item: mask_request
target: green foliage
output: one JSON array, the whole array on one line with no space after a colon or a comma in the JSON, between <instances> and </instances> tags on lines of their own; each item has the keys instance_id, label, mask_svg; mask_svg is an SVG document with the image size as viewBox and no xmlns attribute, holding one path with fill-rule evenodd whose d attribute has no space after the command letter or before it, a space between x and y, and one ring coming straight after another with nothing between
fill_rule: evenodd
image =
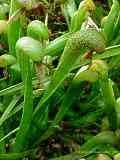
<instances>
[{"instance_id":1,"label":"green foliage","mask_svg":"<svg viewBox=\"0 0 120 160\"><path fill-rule=\"evenodd\" d=\"M42 0L41 2L32 0L18 0L12 1L0 1L0 92L0 159L20 159L22 160L27 158L32 160L37 159L69 160L82 159L88 160L101 158L118 157L120 150L119 140L120 136L119 128L120 128L119 102L120 90L119 78L120 42L120 3L116 0L107 0L104 4L100 1L84 0L66 0L54 1Z\"/></svg>"}]
</instances>

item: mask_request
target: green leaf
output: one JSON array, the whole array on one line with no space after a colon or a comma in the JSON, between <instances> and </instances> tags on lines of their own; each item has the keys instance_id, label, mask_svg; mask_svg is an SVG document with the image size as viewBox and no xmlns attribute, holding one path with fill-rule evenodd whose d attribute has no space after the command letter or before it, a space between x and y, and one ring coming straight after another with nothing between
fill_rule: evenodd
<instances>
[{"instance_id":1,"label":"green leaf","mask_svg":"<svg viewBox=\"0 0 120 160\"><path fill-rule=\"evenodd\" d=\"M18 101L19 101L20 97L16 97L16 95L5 110L4 112L0 118L0 127L8 117L8 116L12 110L15 106Z\"/></svg>"},{"instance_id":2,"label":"green leaf","mask_svg":"<svg viewBox=\"0 0 120 160\"><path fill-rule=\"evenodd\" d=\"M2 137L1 136L0 143L1 143L8 138L19 130L19 126L18 128L16 128L8 133L6 136Z\"/></svg>"},{"instance_id":3,"label":"green leaf","mask_svg":"<svg viewBox=\"0 0 120 160\"><path fill-rule=\"evenodd\" d=\"M17 153L12 153L4 154L0 154L0 159L2 160L5 159L3 160L8 160L11 159L9 160L13 159L12 160L16 159L14 160L21 158L25 158L23 157L28 156L34 154L34 151L36 150L28 150L28 151Z\"/></svg>"}]
</instances>

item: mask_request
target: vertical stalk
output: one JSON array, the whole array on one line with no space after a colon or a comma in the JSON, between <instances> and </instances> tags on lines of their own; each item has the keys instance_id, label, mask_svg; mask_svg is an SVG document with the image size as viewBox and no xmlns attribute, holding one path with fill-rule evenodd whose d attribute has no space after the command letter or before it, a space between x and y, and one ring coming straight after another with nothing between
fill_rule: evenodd
<instances>
[{"instance_id":1,"label":"vertical stalk","mask_svg":"<svg viewBox=\"0 0 120 160\"><path fill-rule=\"evenodd\" d=\"M19 18L15 19L17 18L11 20L8 25L8 39L9 49L9 53L15 56L16 55L15 52L15 46L16 42L19 38L20 36L20 30L21 26L20 21L20 16ZM9 20L11 16L19 9L17 5L17 1L15 0L11 0L10 7Z\"/></svg>"},{"instance_id":2,"label":"vertical stalk","mask_svg":"<svg viewBox=\"0 0 120 160\"><path fill-rule=\"evenodd\" d=\"M108 70L107 66L103 61L99 60L94 60L91 66L91 70L98 73L99 77L99 82L101 91L105 105L105 110L108 117L110 127L112 130L116 130L117 126L117 121L116 106L116 102L113 89L112 87L112 83L108 77Z\"/></svg>"},{"instance_id":3,"label":"vertical stalk","mask_svg":"<svg viewBox=\"0 0 120 160\"><path fill-rule=\"evenodd\" d=\"M27 149L28 142L26 138L27 138L30 133L28 132L31 130L29 130L31 122L33 109L33 103L32 105L33 100L32 91L32 73L33 69L31 63L31 59L36 62L39 62L43 56L44 53L43 52L42 53L43 49L40 42L29 37L24 37L20 39L19 39L16 44L16 51L18 59L20 66L22 77L22 79L24 83L24 104L22 118L20 124L20 128L18 132L16 137L16 141L14 146L14 150L15 152L19 152L25 150L26 147Z\"/></svg>"},{"instance_id":4,"label":"vertical stalk","mask_svg":"<svg viewBox=\"0 0 120 160\"><path fill-rule=\"evenodd\" d=\"M31 66L30 59L27 55L20 53L20 56L18 53L18 58L21 69L23 82L24 82L24 104L22 118L20 124L20 128L16 136L16 141L14 147L14 151L17 152L24 151L24 150L26 147L26 137L28 136L29 128L31 121L32 114L33 110L32 97L32 71Z\"/></svg>"},{"instance_id":5,"label":"vertical stalk","mask_svg":"<svg viewBox=\"0 0 120 160\"><path fill-rule=\"evenodd\" d=\"M105 110L107 115L108 115L108 119L110 123L110 125L109 123L111 129L115 130L117 127L117 117L115 109L116 103L116 102L112 86L110 79L105 79L107 80L102 81L104 80L100 80L101 91L103 96L104 101L106 106Z\"/></svg>"}]
</instances>

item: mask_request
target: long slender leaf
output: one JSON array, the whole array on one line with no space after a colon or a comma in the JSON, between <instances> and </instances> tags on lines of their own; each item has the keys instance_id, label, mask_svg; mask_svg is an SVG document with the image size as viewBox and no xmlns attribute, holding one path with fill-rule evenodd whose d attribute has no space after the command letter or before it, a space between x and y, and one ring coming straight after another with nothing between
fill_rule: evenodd
<instances>
[{"instance_id":1,"label":"long slender leaf","mask_svg":"<svg viewBox=\"0 0 120 160\"><path fill-rule=\"evenodd\" d=\"M18 128L16 128L3 137L1 137L0 142L1 143L8 138L13 134L17 132L19 130L19 126Z\"/></svg>"},{"instance_id":2,"label":"long slender leaf","mask_svg":"<svg viewBox=\"0 0 120 160\"><path fill-rule=\"evenodd\" d=\"M20 53L18 54L18 58L20 65L22 74L22 78L24 83L24 105L22 117L20 125L20 128L16 136L16 141L14 146L14 150L15 152L18 151L16 152L24 151L25 148L26 138L29 131L29 128L31 121L33 109L32 98L32 70L31 66L30 59L27 55Z\"/></svg>"},{"instance_id":3,"label":"long slender leaf","mask_svg":"<svg viewBox=\"0 0 120 160\"><path fill-rule=\"evenodd\" d=\"M8 115L9 115L11 111L19 100L20 98L21 97L17 97L15 96L9 105L4 112L0 118L0 127L8 117Z\"/></svg>"},{"instance_id":4,"label":"long slender leaf","mask_svg":"<svg viewBox=\"0 0 120 160\"><path fill-rule=\"evenodd\" d=\"M19 83L15 85L13 85L0 91L0 96L4 96L4 95L13 93L23 89L24 87L24 83L22 82L20 83ZM32 81L32 85L36 85L40 82L36 79L35 79Z\"/></svg>"}]
</instances>

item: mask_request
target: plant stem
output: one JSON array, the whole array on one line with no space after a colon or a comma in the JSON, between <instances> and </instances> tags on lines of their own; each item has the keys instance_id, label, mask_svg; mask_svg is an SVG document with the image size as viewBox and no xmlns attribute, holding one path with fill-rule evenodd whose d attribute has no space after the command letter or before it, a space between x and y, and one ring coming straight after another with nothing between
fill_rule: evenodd
<instances>
[{"instance_id":1,"label":"plant stem","mask_svg":"<svg viewBox=\"0 0 120 160\"><path fill-rule=\"evenodd\" d=\"M20 124L20 128L16 136L16 141L14 145L14 151L17 152L24 151L26 146L26 138L28 134L29 128L31 121L32 114L33 110L32 97L32 71L31 67L30 58L26 55L24 53L22 54L23 53L18 53L18 58L20 65L22 74L22 78L24 83L24 104L22 118Z\"/></svg>"},{"instance_id":2,"label":"plant stem","mask_svg":"<svg viewBox=\"0 0 120 160\"><path fill-rule=\"evenodd\" d=\"M21 25L20 20L20 16L19 18L15 18L14 20L14 18L9 22L8 27L8 39L9 49L9 53L15 56L16 55L15 50L15 45L17 40L19 39L20 35ZM15 0L11 0L10 7L9 20L13 14L19 9L17 5L17 1Z\"/></svg>"},{"instance_id":3,"label":"plant stem","mask_svg":"<svg viewBox=\"0 0 120 160\"><path fill-rule=\"evenodd\" d=\"M100 84L101 90L103 97L106 107L105 109L107 116L108 114L109 123L111 124L109 124L111 129L114 130L117 128L117 116L115 108L116 108L115 105L116 107L116 102L112 86L110 79L105 79L107 80L100 80Z\"/></svg>"}]
</instances>

